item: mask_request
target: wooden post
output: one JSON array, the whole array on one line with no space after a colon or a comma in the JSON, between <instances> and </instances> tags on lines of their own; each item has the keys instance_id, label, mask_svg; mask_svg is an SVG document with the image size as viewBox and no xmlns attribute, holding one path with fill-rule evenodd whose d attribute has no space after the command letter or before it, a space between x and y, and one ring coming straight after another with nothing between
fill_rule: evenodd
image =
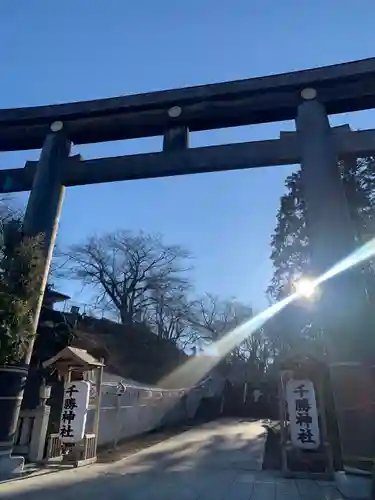
<instances>
[{"instance_id":1,"label":"wooden post","mask_svg":"<svg viewBox=\"0 0 375 500\"><path fill-rule=\"evenodd\" d=\"M98 442L99 427L100 419L101 397L101 390L103 378L104 364L104 358L100 358L101 365L97 371L96 391L97 391L96 405L95 414L94 426L95 440L95 455L96 457Z\"/></svg>"},{"instance_id":2,"label":"wooden post","mask_svg":"<svg viewBox=\"0 0 375 500\"><path fill-rule=\"evenodd\" d=\"M281 457L281 462L282 475L287 476L289 472L287 461L287 450L286 450L288 439L286 425L285 397L284 389L283 384L283 374L286 373L282 371L280 374L278 386L279 398L279 407L280 429L281 427L280 435Z\"/></svg>"},{"instance_id":3,"label":"wooden post","mask_svg":"<svg viewBox=\"0 0 375 500\"><path fill-rule=\"evenodd\" d=\"M334 468L332 448L329 438L326 411L323 382L320 376L317 385L317 390L319 406L318 407L319 412L321 421L321 430L323 445L326 452L327 458L327 462L328 474L333 475L334 473Z\"/></svg>"},{"instance_id":4,"label":"wooden post","mask_svg":"<svg viewBox=\"0 0 375 500\"><path fill-rule=\"evenodd\" d=\"M247 397L247 391L248 385L247 380L244 384L243 393L243 404L246 405Z\"/></svg>"}]
</instances>

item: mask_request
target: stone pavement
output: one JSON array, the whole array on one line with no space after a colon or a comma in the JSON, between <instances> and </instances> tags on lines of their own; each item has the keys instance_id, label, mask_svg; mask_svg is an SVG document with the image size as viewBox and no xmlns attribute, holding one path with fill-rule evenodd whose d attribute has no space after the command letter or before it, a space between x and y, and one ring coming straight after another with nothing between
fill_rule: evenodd
<instances>
[{"instance_id":1,"label":"stone pavement","mask_svg":"<svg viewBox=\"0 0 375 500\"><path fill-rule=\"evenodd\" d=\"M221 420L191 430L153 446L127 458L111 464L97 464L81 468L22 479L0 484L0 499L15 500L67 500L71 498L78 500L123 500L275 500L342 500L342 496L332 483L320 483L308 480L284 480L276 473L261 470L265 441L265 430L260 422Z\"/></svg>"}]
</instances>

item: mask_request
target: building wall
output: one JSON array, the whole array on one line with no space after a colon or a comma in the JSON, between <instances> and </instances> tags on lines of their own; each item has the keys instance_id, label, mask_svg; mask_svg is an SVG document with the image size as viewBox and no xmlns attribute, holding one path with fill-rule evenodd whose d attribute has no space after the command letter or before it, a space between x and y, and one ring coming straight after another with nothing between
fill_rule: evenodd
<instances>
[{"instance_id":1,"label":"building wall","mask_svg":"<svg viewBox=\"0 0 375 500\"><path fill-rule=\"evenodd\" d=\"M117 376L106 372L103 380L98 445L114 443L119 440L136 436L165 425L172 425L182 421L194 418L202 398L213 397L220 395L223 389L223 382L220 378L212 377L203 383L191 389L165 390L143 386L131 381L124 380ZM93 428L95 409L94 405L89 407L86 431L91 432ZM116 386L121 381L127 387L122 395L116 395Z\"/></svg>"}]
</instances>

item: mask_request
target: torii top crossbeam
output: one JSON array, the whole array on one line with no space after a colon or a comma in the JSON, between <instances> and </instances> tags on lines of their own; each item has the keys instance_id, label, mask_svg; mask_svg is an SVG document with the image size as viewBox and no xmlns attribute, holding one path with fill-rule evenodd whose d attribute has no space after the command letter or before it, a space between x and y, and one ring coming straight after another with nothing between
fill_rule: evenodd
<instances>
[{"instance_id":1,"label":"torii top crossbeam","mask_svg":"<svg viewBox=\"0 0 375 500\"><path fill-rule=\"evenodd\" d=\"M0 151L36 149L41 147L52 122L59 120L64 121L64 127L73 143L80 144L162 135L172 127L185 127L192 131L196 131L294 119L298 105L301 100L300 93L302 89L311 87L315 89L328 114L356 111L375 107L375 57L353 62L306 70L250 79L105 99L47 106L0 110Z\"/></svg>"}]
</instances>

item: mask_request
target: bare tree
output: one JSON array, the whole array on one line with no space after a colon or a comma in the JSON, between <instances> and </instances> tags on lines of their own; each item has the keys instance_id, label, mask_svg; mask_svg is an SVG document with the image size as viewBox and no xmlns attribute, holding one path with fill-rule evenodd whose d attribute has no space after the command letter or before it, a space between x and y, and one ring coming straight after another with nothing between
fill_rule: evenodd
<instances>
[{"instance_id":1,"label":"bare tree","mask_svg":"<svg viewBox=\"0 0 375 500\"><path fill-rule=\"evenodd\" d=\"M203 297L195 301L192 305L192 311L190 314L190 322L196 328L198 336L207 341L217 341L230 330L238 326L245 321L252 317L252 308L239 302L235 299L229 300L223 300L216 296L211 294L207 294Z\"/></svg>"},{"instance_id":2,"label":"bare tree","mask_svg":"<svg viewBox=\"0 0 375 500\"><path fill-rule=\"evenodd\" d=\"M189 309L189 303L187 298L187 294L190 287L188 283L168 283L167 285L156 288L151 291L150 304L146 312L146 320L151 327L160 338L167 339L179 344L184 347L188 335L189 325L187 320Z\"/></svg>"},{"instance_id":3,"label":"bare tree","mask_svg":"<svg viewBox=\"0 0 375 500\"><path fill-rule=\"evenodd\" d=\"M141 232L137 234L122 230L102 236L91 236L85 242L71 246L69 250L64 255L66 262L63 274L79 281L93 289L97 305L113 311L117 314L120 321L125 324L130 324L136 321L154 321L158 334L168 338L172 335L164 319L167 315L170 323L170 311L177 304L178 293L184 294L189 287L189 280L187 274L190 255L186 250L179 246L165 244L160 236L152 236ZM173 326L175 333L177 327Z\"/></svg>"},{"instance_id":4,"label":"bare tree","mask_svg":"<svg viewBox=\"0 0 375 500\"><path fill-rule=\"evenodd\" d=\"M272 360L269 344L264 332L262 328L251 335L240 344L235 354L245 363L246 379L255 381L265 373Z\"/></svg>"},{"instance_id":5,"label":"bare tree","mask_svg":"<svg viewBox=\"0 0 375 500\"><path fill-rule=\"evenodd\" d=\"M197 337L203 339L207 342L216 342L232 330L244 323L253 317L253 311L251 307L240 302L234 299L228 300L223 300L216 296L208 294L194 303L193 314L190 319ZM270 360L269 351L266 338L262 330L253 333L234 347L231 353L228 353L226 360L227 364L236 365L246 379L250 379L264 374Z\"/></svg>"},{"instance_id":6,"label":"bare tree","mask_svg":"<svg viewBox=\"0 0 375 500\"><path fill-rule=\"evenodd\" d=\"M21 209L20 209L15 205L11 196L7 195L1 197L0 202L0 224L2 228L4 224L10 221L17 221L21 222L23 217L23 213Z\"/></svg>"}]
</instances>

